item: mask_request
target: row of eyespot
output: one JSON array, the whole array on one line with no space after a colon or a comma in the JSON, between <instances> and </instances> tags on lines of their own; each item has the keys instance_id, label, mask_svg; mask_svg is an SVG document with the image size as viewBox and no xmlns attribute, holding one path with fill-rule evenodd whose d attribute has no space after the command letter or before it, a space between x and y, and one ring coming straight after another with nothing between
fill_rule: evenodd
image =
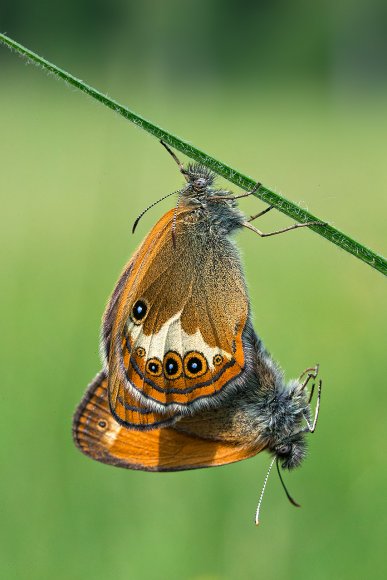
<instances>
[{"instance_id":1,"label":"row of eyespot","mask_svg":"<svg viewBox=\"0 0 387 580\"><path fill-rule=\"evenodd\" d=\"M159 377L164 373L165 377L169 379L176 379L180 377L184 371L185 376L189 378L196 378L205 374L208 369L208 364L206 359L201 353L193 351L186 354L183 360L179 354L173 351L170 351L165 354L163 361L155 357L151 358L146 362L145 369L148 374L155 377ZM214 366L218 366L222 364L223 358L220 354L216 354L213 358L213 362ZM146 353L144 347L137 347L136 352L137 356L143 358Z\"/></svg>"}]
</instances>

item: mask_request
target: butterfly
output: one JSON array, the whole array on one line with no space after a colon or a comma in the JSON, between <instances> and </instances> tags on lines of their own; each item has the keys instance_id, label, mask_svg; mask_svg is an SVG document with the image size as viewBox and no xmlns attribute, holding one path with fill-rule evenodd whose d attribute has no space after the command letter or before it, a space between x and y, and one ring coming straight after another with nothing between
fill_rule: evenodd
<instances>
[{"instance_id":1,"label":"butterfly","mask_svg":"<svg viewBox=\"0 0 387 580\"><path fill-rule=\"evenodd\" d=\"M101 462L126 468L150 471L175 471L223 465L246 459L266 450L273 454L275 460L288 470L297 467L306 455L305 435L315 430L319 409L321 386L319 381L315 414L312 421L311 402L315 382L309 395L306 387L311 380L317 380L318 367L307 369L299 379L286 383L282 372L254 331L245 279L238 250L230 236L244 226L264 237L315 223L297 224L266 235L250 223L271 209L266 209L248 220L237 207L236 199L253 194L261 185L257 184L253 191L239 196L214 187L215 174L202 164L194 163L184 167L170 148L162 143L178 164L187 184L180 190L177 205L158 221L125 267L110 299L103 317L101 336L102 369L91 383L74 416L73 433L75 443L83 453Z\"/></svg>"}]
</instances>

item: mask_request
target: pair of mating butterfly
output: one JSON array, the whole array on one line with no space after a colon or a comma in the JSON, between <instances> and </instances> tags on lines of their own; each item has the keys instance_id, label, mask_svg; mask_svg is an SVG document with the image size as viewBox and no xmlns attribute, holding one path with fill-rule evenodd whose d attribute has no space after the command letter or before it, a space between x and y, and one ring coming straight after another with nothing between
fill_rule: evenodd
<instances>
[{"instance_id":1,"label":"pair of mating butterfly","mask_svg":"<svg viewBox=\"0 0 387 580\"><path fill-rule=\"evenodd\" d=\"M310 407L314 385L309 395L305 388L311 379L316 379L318 368L308 369L299 378L286 385L281 371L265 349L252 326L249 301L239 254L229 237L236 230L246 226L263 237L311 224L299 224L265 235L251 224L252 220L269 211L270 207L248 220L236 207L235 200L251 193L235 196L228 191L213 188L214 174L199 163L184 168L174 153L163 143L178 164L187 184L180 190L176 208L169 211L159 220L126 266L113 292L103 318L101 349L104 362L103 369L89 387L75 414L73 430L75 443L87 455L99 461L121 467L151 471L174 471L222 465L248 458L266 449L274 455L269 471L275 461L288 469L299 466L305 455L305 434L314 431L318 415L321 387L320 380L315 414L312 421ZM267 478L267 474L256 514L256 524Z\"/></svg>"}]
</instances>

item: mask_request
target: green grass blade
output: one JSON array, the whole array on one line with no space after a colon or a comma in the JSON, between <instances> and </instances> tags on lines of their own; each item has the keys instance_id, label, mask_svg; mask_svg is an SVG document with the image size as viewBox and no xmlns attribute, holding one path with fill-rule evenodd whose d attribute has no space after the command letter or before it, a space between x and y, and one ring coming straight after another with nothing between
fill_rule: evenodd
<instances>
[{"instance_id":1,"label":"green grass blade","mask_svg":"<svg viewBox=\"0 0 387 580\"><path fill-rule=\"evenodd\" d=\"M0 41L18 53L64 80L100 102L122 116L189 157L205 165L231 182L247 191L252 189L256 181L223 163L187 142L145 119L102 93L31 51L5 35L0 33ZM312 221L324 222L323 226L309 226L312 230L382 273L387 276L387 262L384 257L376 253L327 223L284 197L262 185L254 195L283 213L301 223Z\"/></svg>"}]
</instances>

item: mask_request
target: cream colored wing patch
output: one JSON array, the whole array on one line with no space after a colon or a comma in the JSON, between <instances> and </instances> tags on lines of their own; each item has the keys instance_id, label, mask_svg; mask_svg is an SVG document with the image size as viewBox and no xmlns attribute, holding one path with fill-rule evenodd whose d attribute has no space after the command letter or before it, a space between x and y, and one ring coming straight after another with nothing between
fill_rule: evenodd
<instances>
[{"instance_id":1,"label":"cream colored wing patch","mask_svg":"<svg viewBox=\"0 0 387 580\"><path fill-rule=\"evenodd\" d=\"M149 360L154 358L162 360L166 352L172 351L178 354L182 360L187 352L193 352L198 351L207 359L209 368L214 372L219 365L220 357L230 361L232 356L232 352L227 352L218 347L211 347L207 345L203 338L199 329L193 334L186 333L182 327L181 322L181 312L180 312L169 319L160 329L157 333L147 336L142 331L142 327L136 324L130 319L127 324L126 331L127 336L130 336L130 340L141 353L144 356Z\"/></svg>"}]
</instances>

